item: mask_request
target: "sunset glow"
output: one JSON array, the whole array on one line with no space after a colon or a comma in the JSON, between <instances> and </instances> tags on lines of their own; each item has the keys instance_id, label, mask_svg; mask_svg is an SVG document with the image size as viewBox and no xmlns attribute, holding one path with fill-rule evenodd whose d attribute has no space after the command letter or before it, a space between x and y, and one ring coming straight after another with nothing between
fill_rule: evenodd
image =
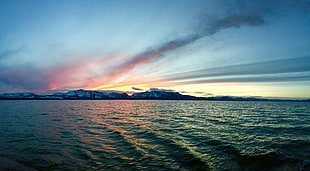
<instances>
[{"instance_id":1,"label":"sunset glow","mask_svg":"<svg viewBox=\"0 0 310 171\"><path fill-rule=\"evenodd\" d=\"M30 0L26 2L17 0L0 2L0 46L0 93L13 92L38 92L72 90L78 89L99 90L114 90L132 93L153 88L169 89L186 94L198 96L254 96L275 97L310 98L310 42L309 1L302 1L231 1L227 2L207 0L181 1L82 1L44 1Z\"/></svg>"}]
</instances>

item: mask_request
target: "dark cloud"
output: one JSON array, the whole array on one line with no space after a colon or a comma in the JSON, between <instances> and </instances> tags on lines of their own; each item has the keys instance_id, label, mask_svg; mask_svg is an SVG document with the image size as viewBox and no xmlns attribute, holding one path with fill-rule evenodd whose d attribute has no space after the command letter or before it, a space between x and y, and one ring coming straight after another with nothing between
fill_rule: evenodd
<instances>
[{"instance_id":1,"label":"dark cloud","mask_svg":"<svg viewBox=\"0 0 310 171\"><path fill-rule=\"evenodd\" d=\"M209 93L203 93L205 97L206 96L213 96L215 94Z\"/></svg>"},{"instance_id":2,"label":"dark cloud","mask_svg":"<svg viewBox=\"0 0 310 171\"><path fill-rule=\"evenodd\" d=\"M227 15L234 14L249 14L247 15L266 17L280 15L285 14L288 10L293 11L308 11L310 8L310 1L308 0L271 0L273 1L267 0L232 0L230 1L222 0L218 2L219 6L220 4L219 9L221 6L224 12L225 10Z\"/></svg>"},{"instance_id":3,"label":"dark cloud","mask_svg":"<svg viewBox=\"0 0 310 171\"><path fill-rule=\"evenodd\" d=\"M132 88L133 90L144 91L144 90L139 88L133 87Z\"/></svg>"},{"instance_id":4,"label":"dark cloud","mask_svg":"<svg viewBox=\"0 0 310 171\"><path fill-rule=\"evenodd\" d=\"M194 92L188 91L181 91L178 93L191 94L199 94L201 96L212 96L215 94L204 92L198 91Z\"/></svg>"},{"instance_id":5,"label":"dark cloud","mask_svg":"<svg viewBox=\"0 0 310 171\"><path fill-rule=\"evenodd\" d=\"M204 94L206 92L198 92L200 91L196 92L198 91L194 92L194 93L199 94Z\"/></svg>"},{"instance_id":6,"label":"dark cloud","mask_svg":"<svg viewBox=\"0 0 310 171\"><path fill-rule=\"evenodd\" d=\"M44 90L49 88L49 83L46 78L46 72L39 69L31 65L18 65L12 64L9 66L7 66L1 63L3 61L0 61L0 86L2 87L6 87L6 90L26 91L31 90L31 91L36 90ZM25 46L21 46L15 49L0 52L0 60L2 60L10 58L21 53L23 53L26 48Z\"/></svg>"},{"instance_id":7,"label":"dark cloud","mask_svg":"<svg viewBox=\"0 0 310 171\"><path fill-rule=\"evenodd\" d=\"M192 93L199 94L200 94L204 96L210 96L215 95L211 93L201 92L194 92Z\"/></svg>"},{"instance_id":8,"label":"dark cloud","mask_svg":"<svg viewBox=\"0 0 310 171\"><path fill-rule=\"evenodd\" d=\"M168 89L154 88L150 88L150 91L154 91L167 92L175 92L175 90Z\"/></svg>"},{"instance_id":9,"label":"dark cloud","mask_svg":"<svg viewBox=\"0 0 310 171\"><path fill-rule=\"evenodd\" d=\"M31 67L8 68L7 68L1 67L2 72L0 74L0 82L13 88L17 88L23 90L45 90L49 88L49 83L46 76L44 72L35 68Z\"/></svg>"}]
</instances>

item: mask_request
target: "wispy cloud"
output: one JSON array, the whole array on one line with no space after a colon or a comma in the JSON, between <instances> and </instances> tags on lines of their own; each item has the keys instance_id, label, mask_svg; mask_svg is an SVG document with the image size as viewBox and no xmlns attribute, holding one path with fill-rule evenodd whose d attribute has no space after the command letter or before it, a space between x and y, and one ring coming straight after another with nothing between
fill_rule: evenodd
<instances>
[{"instance_id":1,"label":"wispy cloud","mask_svg":"<svg viewBox=\"0 0 310 171\"><path fill-rule=\"evenodd\" d=\"M30 67L20 68L7 68L1 67L2 72L0 74L0 82L15 89L28 90L45 90L49 88L49 82L47 81L45 73L43 73L39 70L35 68Z\"/></svg>"},{"instance_id":2,"label":"wispy cloud","mask_svg":"<svg viewBox=\"0 0 310 171\"><path fill-rule=\"evenodd\" d=\"M84 58L83 60L77 59L74 61L58 63L43 69L28 65L8 67L0 62L0 84L4 84L9 86L27 90L70 88L78 88L93 87L108 84L113 87L112 83L117 83L118 79L128 74L134 69L139 66L162 58L178 49L191 44L196 41L206 37L211 36L225 29L236 28L247 26L257 27L266 24L269 16L276 15L282 8L291 9L302 9L307 10L310 6L308 0L295 0L287 1L277 0L273 1L265 0L256 0L252 1L242 0L234 0L230 1L219 1L221 6L222 13L216 16L202 15L197 25L193 26L192 34L182 37L177 37L161 44L141 51L133 55L126 55L122 62L114 60L120 57L114 56L106 58ZM305 75L293 76L265 76L269 74L275 74L301 72L310 72L309 64L310 60L309 56L305 57L295 58L237 65L229 65L220 67L216 67L171 75L167 75L159 79L140 80L130 77L120 84L129 85L134 79L136 83L157 82L161 83L174 81L183 82L206 82L245 81L292 80L309 80L309 77ZM23 47L15 49L0 52L0 61L7 58L22 51ZM254 77L242 77L246 75ZM214 78L216 77L227 77L225 78ZM138 88L132 88L138 91Z\"/></svg>"},{"instance_id":3,"label":"wispy cloud","mask_svg":"<svg viewBox=\"0 0 310 171\"><path fill-rule=\"evenodd\" d=\"M142 65L156 59L159 59L179 48L186 46L200 39L217 33L222 30L230 28L238 28L244 26L255 26L253 27L264 25L266 22L266 18L277 13L278 9L288 8L289 9L293 9L301 6L297 4L306 4L306 1L301 1L283 2L280 0L271 2L269 1L254 1L237 0L233 1L230 1L230 3L224 3L223 9L224 13L220 16L211 19L210 16L205 16L200 19L200 23L196 27L196 29L193 34L183 37L176 38L172 40L162 44L157 47L153 47L146 50L138 54L131 57L128 61L121 64L109 73L111 78L116 78L121 76L129 72L139 65Z\"/></svg>"},{"instance_id":4,"label":"wispy cloud","mask_svg":"<svg viewBox=\"0 0 310 171\"><path fill-rule=\"evenodd\" d=\"M119 55L110 56L99 58L95 58L91 57L78 59L74 61L59 63L45 68L41 68L29 65L24 64L24 65L3 66L0 65L1 72L0 73L0 83L4 84L12 88L16 88L21 90L37 90L60 89L71 89L82 88L86 87L95 82L97 84L103 80L100 76L103 75L102 68L106 67L110 64L122 56Z\"/></svg>"},{"instance_id":5,"label":"wispy cloud","mask_svg":"<svg viewBox=\"0 0 310 171\"><path fill-rule=\"evenodd\" d=\"M251 76L245 77L239 77L235 76L222 78L208 78L196 80L179 80L175 82L180 83L184 83L188 84L197 83L222 83L247 82L277 82L296 81L310 81L310 77L309 75L293 76L286 76L268 75L260 75L262 76L249 77Z\"/></svg>"},{"instance_id":6,"label":"wispy cloud","mask_svg":"<svg viewBox=\"0 0 310 171\"><path fill-rule=\"evenodd\" d=\"M191 91L179 91L179 93L185 94L189 94L193 95L194 94L195 95L207 97L208 96L213 96L214 94L206 92L196 91L195 92Z\"/></svg>"},{"instance_id":7,"label":"wispy cloud","mask_svg":"<svg viewBox=\"0 0 310 171\"><path fill-rule=\"evenodd\" d=\"M167 92L173 92L176 90L169 89L155 88L150 88L150 91L154 91Z\"/></svg>"},{"instance_id":8,"label":"wispy cloud","mask_svg":"<svg viewBox=\"0 0 310 171\"><path fill-rule=\"evenodd\" d=\"M111 55L105 57L97 58L91 57L83 58L58 65L51 67L47 70L46 70L51 88L84 88L96 84L102 84L108 82L107 77L109 77L106 72L113 63L123 57L123 55Z\"/></svg>"},{"instance_id":9,"label":"wispy cloud","mask_svg":"<svg viewBox=\"0 0 310 171\"><path fill-rule=\"evenodd\" d=\"M21 47L11 50L2 51L0 54L0 60L9 58L10 57L23 51L25 48L26 47L22 46Z\"/></svg>"},{"instance_id":10,"label":"wispy cloud","mask_svg":"<svg viewBox=\"0 0 310 171\"><path fill-rule=\"evenodd\" d=\"M308 57L304 57L276 60L263 62L243 64L239 65L230 65L219 67L205 69L188 72L181 73L173 75L168 75L164 77L164 80L181 80L203 78L211 77L232 76L242 76L247 75L247 77L241 78L231 78L225 81L239 81L243 80L254 81L263 81L262 77L254 77L252 76L271 74L296 73L294 72L306 72L310 71L309 62L310 64L310 56L306 56ZM278 80L291 80L294 78L288 77L275 77L273 78L265 76L266 81L271 79ZM303 76L297 79L297 75L295 80L299 80L301 79L308 80L308 78ZM226 80L224 79L217 78L212 80L216 82L222 80Z\"/></svg>"},{"instance_id":11,"label":"wispy cloud","mask_svg":"<svg viewBox=\"0 0 310 171\"><path fill-rule=\"evenodd\" d=\"M144 91L144 89L133 87L132 86L132 90Z\"/></svg>"},{"instance_id":12,"label":"wispy cloud","mask_svg":"<svg viewBox=\"0 0 310 171\"><path fill-rule=\"evenodd\" d=\"M246 12L240 13L241 8L237 11L228 12L229 14L216 19L212 19L205 20L209 17L202 18L200 24L196 25L197 30L193 34L183 37L176 38L172 40L162 44L157 47L153 47L146 50L138 54L133 56L127 61L121 64L112 71L110 73L110 77L118 77L125 74L129 72L138 66L149 62L153 60L162 58L167 54L177 49L188 45L202 38L213 35L220 31L224 29L233 28L237 28L243 26L259 26L265 24L264 14L255 13L251 12ZM247 9L247 6L242 7Z\"/></svg>"}]
</instances>

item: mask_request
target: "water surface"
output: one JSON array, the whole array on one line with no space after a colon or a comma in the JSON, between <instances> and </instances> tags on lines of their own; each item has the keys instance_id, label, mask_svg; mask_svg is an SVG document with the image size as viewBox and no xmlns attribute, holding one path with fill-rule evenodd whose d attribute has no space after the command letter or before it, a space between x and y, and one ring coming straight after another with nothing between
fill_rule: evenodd
<instances>
[{"instance_id":1,"label":"water surface","mask_svg":"<svg viewBox=\"0 0 310 171\"><path fill-rule=\"evenodd\" d=\"M0 156L15 160L28 166L41 170L55 170L59 169L78 170L92 170L96 169L107 170L191 170L282 170L286 169L297 170L300 162L310 158L310 103L302 102L235 102L213 101L138 101L114 100L110 101L80 100L73 101L67 100L58 101L46 100L39 101L33 100L5 101L0 101Z\"/></svg>"}]
</instances>

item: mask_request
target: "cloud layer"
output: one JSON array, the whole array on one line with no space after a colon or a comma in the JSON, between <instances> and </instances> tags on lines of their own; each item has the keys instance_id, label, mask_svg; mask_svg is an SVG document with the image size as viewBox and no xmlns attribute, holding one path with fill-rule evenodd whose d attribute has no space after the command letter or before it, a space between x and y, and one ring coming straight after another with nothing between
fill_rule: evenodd
<instances>
[{"instance_id":1,"label":"cloud layer","mask_svg":"<svg viewBox=\"0 0 310 171\"><path fill-rule=\"evenodd\" d=\"M289 73L306 72L310 72L310 66L309 68L310 60L310 56L306 56L308 57L304 57L276 60L263 62L242 64L240 65L230 65L194 71L181 73L178 74L165 76L165 80L181 80L202 78L206 78L211 77L211 78L218 77L227 76L225 77L231 76L227 79L211 79L215 82L221 81L222 82L226 81L228 82L251 81L251 82L260 81L270 81L274 80L274 81L278 80L285 81L293 80L293 78L289 76L287 77L271 77L266 74L280 74ZM295 76L295 80L309 80L309 77L301 76L302 77ZM234 76L248 76L243 78L231 78ZM207 81L202 79L200 82ZM261 78L265 76L265 79Z\"/></svg>"},{"instance_id":2,"label":"cloud layer","mask_svg":"<svg viewBox=\"0 0 310 171\"><path fill-rule=\"evenodd\" d=\"M47 61L51 63L43 66L40 62L31 61L31 55L39 54L44 58L49 55L48 52L53 53L54 49L45 50L39 49L40 45L34 45L35 49L33 54L25 50L25 46L8 46L0 49L0 91L13 91L17 90L24 91L59 89L96 88L104 87L111 88L119 86L128 86L135 90L140 91L140 88L132 87L136 84L158 83L166 83L170 85L184 83L233 82L258 82L281 81L309 81L310 79L307 73L310 72L310 56L299 57L295 56L287 57L277 57L279 60L270 60L262 62L237 64L219 65L212 67L191 71L179 71L175 74L166 73L161 75L153 76L144 75L143 70L137 74L133 75L132 72L140 66L149 64L151 62L163 59L174 53L179 49L185 48L199 40L212 36L224 30L243 28L259 28L263 27L279 16L289 15L293 11L297 11L300 13L309 13L310 9L309 1L305 0L291 0L287 1L277 0L273 1L265 0L256 0L252 1L242 0L233 0L231 1L217 1L214 7L216 12L214 14L206 12L199 15L193 25L189 26L190 30L184 34L176 34L166 39L168 41L153 39L150 47L122 55L117 54L124 54L123 49L116 49L114 55L104 55L100 56L83 54L77 55L77 57L67 57L67 53L60 54L63 59ZM121 20L115 23L111 19L111 25L114 24L116 29L119 24L124 24L125 20ZM74 40L78 40L89 35L86 28L81 36ZM156 88L151 88L150 91L169 91L171 90ZM143 26L139 32L148 33L152 30L145 30ZM61 21L63 27L68 21ZM98 37L100 31L105 32L104 27L102 30L98 29ZM156 26L160 22L150 23ZM5 43L0 40L0 44L5 46ZM110 39L102 44L109 44ZM140 35L136 35L136 39L144 35ZM22 58L30 58L24 62ZM154 19L159 15L156 12ZM177 9L179 4L174 4ZM70 58L72 61L64 60ZM116 14L112 13L111 18ZM89 46L93 46L90 41ZM46 54L42 55L42 50ZM208 6L209 2L204 4ZM123 31L127 28L121 28ZM106 33L102 35L107 35L110 33ZM49 39L46 39L47 45ZM184 11L189 13L192 11ZM76 22L74 18L72 22ZM74 33L70 36L74 37Z\"/></svg>"}]
</instances>

